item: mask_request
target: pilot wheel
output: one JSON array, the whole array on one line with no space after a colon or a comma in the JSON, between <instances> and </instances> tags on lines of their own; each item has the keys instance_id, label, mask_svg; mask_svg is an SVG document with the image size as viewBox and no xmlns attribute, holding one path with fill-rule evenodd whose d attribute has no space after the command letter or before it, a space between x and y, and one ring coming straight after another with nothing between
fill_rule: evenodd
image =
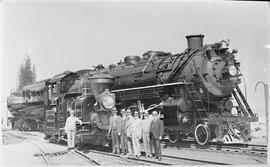
<instances>
[{"instance_id":1,"label":"pilot wheel","mask_svg":"<svg viewBox=\"0 0 270 167\"><path fill-rule=\"evenodd\" d=\"M208 144L208 143L210 139L210 131L207 125L201 124L200 124L196 126L195 131L195 138L196 142L200 145L204 145Z\"/></svg>"}]
</instances>

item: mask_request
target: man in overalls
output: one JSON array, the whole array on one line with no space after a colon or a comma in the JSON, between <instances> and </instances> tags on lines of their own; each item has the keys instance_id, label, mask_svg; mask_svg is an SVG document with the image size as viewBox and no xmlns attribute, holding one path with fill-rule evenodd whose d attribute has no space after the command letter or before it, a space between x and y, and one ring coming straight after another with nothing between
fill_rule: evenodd
<instances>
[{"instance_id":1,"label":"man in overalls","mask_svg":"<svg viewBox=\"0 0 270 167\"><path fill-rule=\"evenodd\" d=\"M68 145L68 149L74 149L75 142L76 126L76 122L79 122L81 126L82 123L83 122L74 116L74 111L72 110L70 110L70 116L67 118L65 126L65 132L67 133Z\"/></svg>"}]
</instances>

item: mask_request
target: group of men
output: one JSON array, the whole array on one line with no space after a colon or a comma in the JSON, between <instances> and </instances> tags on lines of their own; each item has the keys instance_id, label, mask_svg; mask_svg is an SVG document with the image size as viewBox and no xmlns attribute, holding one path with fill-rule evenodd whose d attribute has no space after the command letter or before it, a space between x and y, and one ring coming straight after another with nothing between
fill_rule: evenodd
<instances>
[{"instance_id":1,"label":"group of men","mask_svg":"<svg viewBox=\"0 0 270 167\"><path fill-rule=\"evenodd\" d=\"M151 115L146 111L141 116L138 111L134 111L133 116L132 115L131 110L127 109L128 110L122 109L121 112L121 116L117 114L117 109L113 108L112 112L112 116L110 118L110 123L108 135L111 135L112 139L112 151L116 154L120 154L120 147L121 149L121 153L125 155L134 155L139 158L141 155L141 147L140 140L142 140L145 152L147 157L153 157L153 147L154 149L154 154L156 159L161 160L161 151L160 140L162 139L162 135L164 130L163 122L158 117L157 111L153 111Z\"/></svg>"}]
</instances>

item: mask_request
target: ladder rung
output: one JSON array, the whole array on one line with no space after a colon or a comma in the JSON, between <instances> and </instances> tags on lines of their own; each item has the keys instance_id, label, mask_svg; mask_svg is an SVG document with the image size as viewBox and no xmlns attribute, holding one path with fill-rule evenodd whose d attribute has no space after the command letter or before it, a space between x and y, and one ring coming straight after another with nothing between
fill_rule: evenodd
<instances>
[{"instance_id":1,"label":"ladder rung","mask_svg":"<svg viewBox=\"0 0 270 167\"><path fill-rule=\"evenodd\" d=\"M197 91L189 91L189 93L197 93Z\"/></svg>"},{"instance_id":2,"label":"ladder rung","mask_svg":"<svg viewBox=\"0 0 270 167\"><path fill-rule=\"evenodd\" d=\"M202 100L197 99L199 100L193 100L197 102L201 101Z\"/></svg>"}]
</instances>

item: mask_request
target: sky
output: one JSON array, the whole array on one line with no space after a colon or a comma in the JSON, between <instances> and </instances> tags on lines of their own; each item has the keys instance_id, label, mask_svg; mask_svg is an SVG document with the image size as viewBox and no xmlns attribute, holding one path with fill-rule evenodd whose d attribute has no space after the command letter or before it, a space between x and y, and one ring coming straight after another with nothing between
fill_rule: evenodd
<instances>
[{"instance_id":1,"label":"sky","mask_svg":"<svg viewBox=\"0 0 270 167\"><path fill-rule=\"evenodd\" d=\"M33 2L7 1L1 5L1 23L3 23L1 34L1 96L1 101L5 101L11 90L16 88L19 68L23 61L26 54L30 56L36 67L38 81L46 79L67 70L73 71L91 68L98 64L108 65L123 60L126 55L142 55L145 51L156 50L177 53L183 52L187 46L185 36L192 34L205 34L204 43L208 44L230 39L230 49L239 49L236 57L241 63L241 70L244 75L249 103L254 112L258 113L261 121L265 121L264 98L263 86L259 86L255 93L255 85L259 80L269 84L269 68L270 62L269 53L270 49L266 47L270 42L269 31L270 27L269 2L232 2L224 1L220 2L206 1L172 1L168 2L162 1L134 1L130 2L116 1L82 1L78 2L70 1L47 1ZM244 90L244 83L239 86Z\"/></svg>"}]
</instances>

